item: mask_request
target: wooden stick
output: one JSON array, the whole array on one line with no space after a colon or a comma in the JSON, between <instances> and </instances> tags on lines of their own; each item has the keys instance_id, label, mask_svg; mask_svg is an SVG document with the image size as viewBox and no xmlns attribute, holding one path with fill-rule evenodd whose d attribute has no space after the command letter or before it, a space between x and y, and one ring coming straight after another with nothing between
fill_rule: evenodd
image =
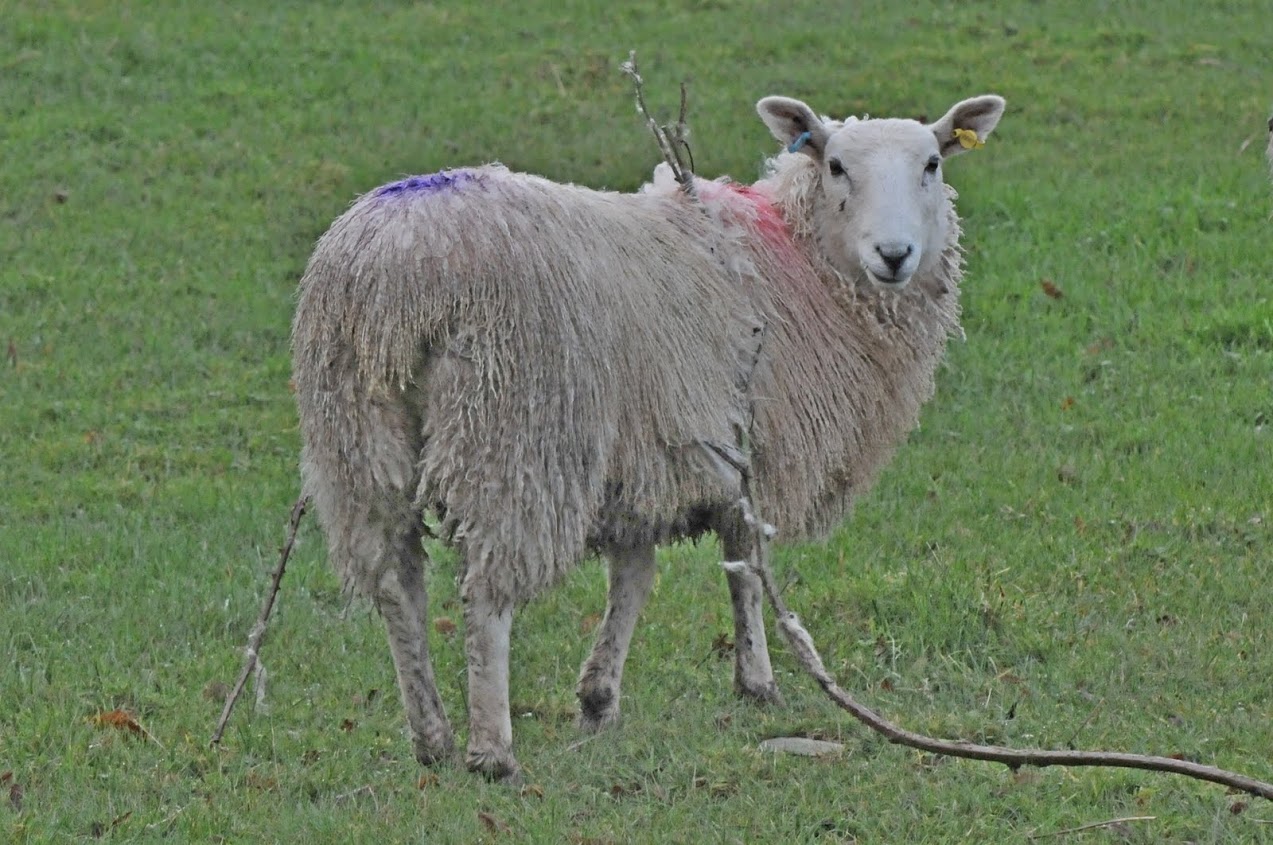
<instances>
[{"instance_id":1,"label":"wooden stick","mask_svg":"<svg viewBox=\"0 0 1273 845\"><path fill-rule=\"evenodd\" d=\"M273 573L271 586L256 623L251 632L246 649L246 660L235 688L227 699L222 713L209 743L214 746L219 744L233 709L259 659L258 654L287 563L294 545L300 522L310 503L309 497L302 497L295 502L291 511L287 540L279 551L279 561Z\"/></svg>"},{"instance_id":2,"label":"wooden stick","mask_svg":"<svg viewBox=\"0 0 1273 845\"><path fill-rule=\"evenodd\" d=\"M803 668L817 681L833 702L870 728L894 743L941 755L1002 763L1014 771L1024 765L1043 767L1055 765L1129 768L1178 774L1223 785L1248 794L1273 800L1273 785L1241 774L1176 758L1116 752L1080 751L1054 751L1011 748L937 739L903 729L857 701L837 684L827 671L812 639L795 614L788 609L775 582L768 558L768 543L774 531L755 511L752 483L750 454L747 450L747 433L740 430L737 434L741 460L730 450L717 449L717 454L734 465L741 475L741 509L754 539L750 566L760 578L783 635Z\"/></svg>"}]
</instances>

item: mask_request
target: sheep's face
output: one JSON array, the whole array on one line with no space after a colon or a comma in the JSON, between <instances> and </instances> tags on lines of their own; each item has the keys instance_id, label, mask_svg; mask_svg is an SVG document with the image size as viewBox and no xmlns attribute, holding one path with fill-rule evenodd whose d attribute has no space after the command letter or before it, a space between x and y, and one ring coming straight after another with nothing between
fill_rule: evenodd
<instances>
[{"instance_id":1,"label":"sheep's face","mask_svg":"<svg viewBox=\"0 0 1273 845\"><path fill-rule=\"evenodd\" d=\"M948 244L951 224L950 199L941 174L944 159L982 143L1001 117L1005 102L998 96L988 95L960 102L933 125L902 119L850 119L844 122L821 120L803 102L777 97L765 98L757 109L776 137L788 145L788 151L809 154L819 171L814 206L814 224L827 260L844 276L888 288L901 288L911 279L934 268Z\"/></svg>"}]
</instances>

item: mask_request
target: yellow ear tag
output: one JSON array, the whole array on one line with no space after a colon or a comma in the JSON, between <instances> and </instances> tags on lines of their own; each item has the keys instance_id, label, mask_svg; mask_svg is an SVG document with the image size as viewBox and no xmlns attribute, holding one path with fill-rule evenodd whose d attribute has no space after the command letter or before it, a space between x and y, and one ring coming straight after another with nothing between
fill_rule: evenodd
<instances>
[{"instance_id":1,"label":"yellow ear tag","mask_svg":"<svg viewBox=\"0 0 1273 845\"><path fill-rule=\"evenodd\" d=\"M964 149L969 150L983 148L986 144L978 138L977 133L973 130L968 129L956 128L953 133L953 137L957 140Z\"/></svg>"}]
</instances>

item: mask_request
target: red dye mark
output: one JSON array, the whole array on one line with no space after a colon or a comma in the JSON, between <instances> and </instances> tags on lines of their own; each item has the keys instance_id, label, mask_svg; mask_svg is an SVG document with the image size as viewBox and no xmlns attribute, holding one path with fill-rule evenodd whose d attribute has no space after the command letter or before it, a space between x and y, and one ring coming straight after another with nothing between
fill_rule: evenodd
<instances>
[{"instance_id":1,"label":"red dye mark","mask_svg":"<svg viewBox=\"0 0 1273 845\"><path fill-rule=\"evenodd\" d=\"M758 262L757 269L779 288L799 289L806 292L801 295L816 299L825 295L826 289L817 273L809 264L808 257L797 243L782 213L766 193L751 186L732 183L716 183L720 189L704 195L709 202L717 202L733 215L734 222L748 230L757 242L745 247Z\"/></svg>"},{"instance_id":2,"label":"red dye mark","mask_svg":"<svg viewBox=\"0 0 1273 845\"><path fill-rule=\"evenodd\" d=\"M751 186L733 183L728 183L722 186L728 193L721 197L727 204L734 205L740 201L746 205L749 211L738 216L758 235L774 248L786 250L794 248L791 234L781 213L768 197Z\"/></svg>"}]
</instances>

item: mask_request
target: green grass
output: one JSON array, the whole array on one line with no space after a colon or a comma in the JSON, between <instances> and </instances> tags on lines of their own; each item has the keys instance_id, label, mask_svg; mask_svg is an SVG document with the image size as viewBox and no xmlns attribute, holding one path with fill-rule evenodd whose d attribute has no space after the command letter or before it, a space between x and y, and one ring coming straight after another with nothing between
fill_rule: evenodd
<instances>
[{"instance_id":1,"label":"green grass","mask_svg":"<svg viewBox=\"0 0 1273 845\"><path fill-rule=\"evenodd\" d=\"M949 737L1176 754L1273 780L1273 657L1268 647L1273 551L1273 294L1269 289L1273 196L1262 156L1273 74L1266 2L988 3L555 2L516 9L501 4L0 2L0 348L0 525L0 778L0 841L347 842L1006 842L1122 816L1156 817L1049 841L1273 842L1273 808L1194 781L1119 770L1045 770L1014 777L1000 766L929 758L885 743L833 708L775 646L787 708L763 711L737 702L713 640L730 630L728 601L711 546L668 549L628 667L622 727L585 743L572 725L574 675L589 645L586 618L603 607L604 575L593 563L518 615L512 684L517 752L535 789L521 795L447 767L425 782L411 757L381 624L364 606L344 602L312 522L305 525L263 653L270 674L264 712L242 701L220 749L206 747L221 704L210 684L233 682L297 488L297 432L289 382L288 332L295 284L314 240L357 193L403 174L489 160L592 186L634 189L659 160L616 65L637 48L656 107L670 115L679 79L689 81L697 171L750 178L773 145L752 107L770 92L802 97L823 111L935 116L960 97L995 90L1010 107L988 148L952 164L969 246L965 343L955 344L921 428L830 543L783 550L777 566L799 577L787 592L844 685L911 728ZM841 739L848 751L837 760L778 759L755 750L761 738L795 733ZM452 721L463 725L463 646L456 634L434 637L435 660ZM451 560L435 554L434 614L459 619ZM94 714L127 707L157 741L92 725Z\"/></svg>"}]
</instances>

